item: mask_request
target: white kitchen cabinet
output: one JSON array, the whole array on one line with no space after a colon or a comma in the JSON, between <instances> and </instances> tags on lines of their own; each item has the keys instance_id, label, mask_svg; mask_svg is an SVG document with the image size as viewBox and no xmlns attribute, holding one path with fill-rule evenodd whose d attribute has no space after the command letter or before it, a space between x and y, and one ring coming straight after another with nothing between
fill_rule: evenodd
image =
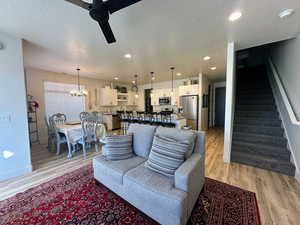
<instances>
[{"instance_id":1,"label":"white kitchen cabinet","mask_svg":"<svg viewBox=\"0 0 300 225\"><path fill-rule=\"evenodd\" d=\"M171 95L171 105L175 106L179 106L179 90L177 87L175 90L174 88L173 95L172 97Z\"/></svg>"},{"instance_id":2,"label":"white kitchen cabinet","mask_svg":"<svg viewBox=\"0 0 300 225\"><path fill-rule=\"evenodd\" d=\"M106 129L110 131L110 129L111 131L113 127L112 122L112 115L108 115L104 114L103 117L103 121L106 126Z\"/></svg>"},{"instance_id":3,"label":"white kitchen cabinet","mask_svg":"<svg viewBox=\"0 0 300 225\"><path fill-rule=\"evenodd\" d=\"M179 104L179 90L178 88L174 88L173 91L173 95L171 94L172 90L173 89L167 88L165 89L156 89L152 91L153 94L151 98L151 105L155 106L159 105L159 99L162 98L170 97L171 99L171 105L178 106Z\"/></svg>"},{"instance_id":4,"label":"white kitchen cabinet","mask_svg":"<svg viewBox=\"0 0 300 225\"><path fill-rule=\"evenodd\" d=\"M127 105L130 106L136 106L138 102L138 100L135 95L136 95L136 93L132 91L129 91L128 96L128 100Z\"/></svg>"},{"instance_id":5,"label":"white kitchen cabinet","mask_svg":"<svg viewBox=\"0 0 300 225\"><path fill-rule=\"evenodd\" d=\"M111 89L112 93L111 96L112 96L111 100L112 104L112 106L117 106L118 104L118 99L117 90L115 89Z\"/></svg>"},{"instance_id":6,"label":"white kitchen cabinet","mask_svg":"<svg viewBox=\"0 0 300 225\"><path fill-rule=\"evenodd\" d=\"M157 90L152 90L151 103L152 106L156 106L159 105L159 89L155 89Z\"/></svg>"},{"instance_id":7,"label":"white kitchen cabinet","mask_svg":"<svg viewBox=\"0 0 300 225\"><path fill-rule=\"evenodd\" d=\"M171 97L171 89L160 89L160 96L158 96L163 98L164 97Z\"/></svg>"},{"instance_id":8,"label":"white kitchen cabinet","mask_svg":"<svg viewBox=\"0 0 300 225\"><path fill-rule=\"evenodd\" d=\"M179 96L194 95L199 95L199 86L197 83L196 85L192 85L182 86L179 87Z\"/></svg>"},{"instance_id":9,"label":"white kitchen cabinet","mask_svg":"<svg viewBox=\"0 0 300 225\"><path fill-rule=\"evenodd\" d=\"M100 88L99 91L99 96L100 106L117 106L118 104L117 94L117 90L107 87L103 88Z\"/></svg>"}]
</instances>

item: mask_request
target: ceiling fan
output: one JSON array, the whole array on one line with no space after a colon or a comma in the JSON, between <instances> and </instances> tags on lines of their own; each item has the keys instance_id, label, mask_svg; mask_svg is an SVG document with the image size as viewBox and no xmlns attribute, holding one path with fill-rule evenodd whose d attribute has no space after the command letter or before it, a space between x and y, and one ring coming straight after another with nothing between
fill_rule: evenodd
<instances>
[{"instance_id":1,"label":"ceiling fan","mask_svg":"<svg viewBox=\"0 0 300 225\"><path fill-rule=\"evenodd\" d=\"M91 17L98 22L103 33L106 39L109 44L116 42L116 40L109 24L109 15L115 12L141 1L142 0L109 0L105 1L99 0L93 0L93 3L88 3L84 1L80 0L64 0L66 1L88 10Z\"/></svg>"}]
</instances>

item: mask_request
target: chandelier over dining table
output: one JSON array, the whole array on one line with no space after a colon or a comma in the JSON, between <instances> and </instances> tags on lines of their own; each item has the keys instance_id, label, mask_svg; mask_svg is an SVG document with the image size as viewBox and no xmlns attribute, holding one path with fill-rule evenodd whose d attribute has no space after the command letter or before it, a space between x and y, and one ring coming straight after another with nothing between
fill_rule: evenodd
<instances>
[{"instance_id":1,"label":"chandelier over dining table","mask_svg":"<svg viewBox=\"0 0 300 225\"><path fill-rule=\"evenodd\" d=\"M79 74L80 72L80 68L75 69L77 70L77 82L78 88L76 89L74 89L70 91L70 95L73 96L81 97L86 96L88 95L88 91L82 88L81 89L80 82L80 78Z\"/></svg>"}]
</instances>

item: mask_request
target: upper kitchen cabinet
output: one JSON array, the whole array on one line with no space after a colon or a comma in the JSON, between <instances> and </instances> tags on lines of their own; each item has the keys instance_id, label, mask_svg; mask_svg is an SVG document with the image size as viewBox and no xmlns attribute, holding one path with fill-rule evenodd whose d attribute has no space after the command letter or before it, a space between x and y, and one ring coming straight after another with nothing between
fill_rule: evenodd
<instances>
[{"instance_id":1,"label":"upper kitchen cabinet","mask_svg":"<svg viewBox=\"0 0 300 225\"><path fill-rule=\"evenodd\" d=\"M179 106L179 89L177 88L176 87L173 91L173 96L171 96L171 105L175 106ZM171 94L171 89L170 92Z\"/></svg>"},{"instance_id":2,"label":"upper kitchen cabinet","mask_svg":"<svg viewBox=\"0 0 300 225\"><path fill-rule=\"evenodd\" d=\"M171 93L173 91L169 88L165 88L167 89L158 89L152 90L151 105L155 106L160 105L159 100L161 98L171 98L171 102L170 105L172 105L177 106L179 103L179 92L178 88L174 88L173 92L173 96Z\"/></svg>"},{"instance_id":3,"label":"upper kitchen cabinet","mask_svg":"<svg viewBox=\"0 0 300 225\"><path fill-rule=\"evenodd\" d=\"M181 86L179 88L179 96L194 95L199 95L199 85L197 84L193 85Z\"/></svg>"},{"instance_id":4,"label":"upper kitchen cabinet","mask_svg":"<svg viewBox=\"0 0 300 225\"><path fill-rule=\"evenodd\" d=\"M117 106L118 104L117 90L109 87L104 87L106 88L100 88L99 90L99 94L100 106Z\"/></svg>"},{"instance_id":5,"label":"upper kitchen cabinet","mask_svg":"<svg viewBox=\"0 0 300 225\"><path fill-rule=\"evenodd\" d=\"M136 93L132 91L129 91L128 95L128 99L127 104L129 106L134 106L138 105L138 99L135 97Z\"/></svg>"},{"instance_id":6,"label":"upper kitchen cabinet","mask_svg":"<svg viewBox=\"0 0 300 225\"><path fill-rule=\"evenodd\" d=\"M157 92L157 90L152 90L151 100L151 104L152 106L159 105L159 97L157 96L159 96Z\"/></svg>"}]
</instances>

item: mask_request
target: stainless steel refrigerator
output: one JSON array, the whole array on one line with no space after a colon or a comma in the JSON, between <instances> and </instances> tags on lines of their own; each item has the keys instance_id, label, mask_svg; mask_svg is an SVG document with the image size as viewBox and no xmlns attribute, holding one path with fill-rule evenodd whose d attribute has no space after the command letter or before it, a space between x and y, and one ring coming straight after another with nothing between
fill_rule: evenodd
<instances>
[{"instance_id":1,"label":"stainless steel refrigerator","mask_svg":"<svg viewBox=\"0 0 300 225\"><path fill-rule=\"evenodd\" d=\"M196 95L192 95L194 96L183 96L180 98L182 110L182 113L184 117L187 121L187 126L192 128L194 130L198 130L198 124L199 106L199 97Z\"/></svg>"}]
</instances>

